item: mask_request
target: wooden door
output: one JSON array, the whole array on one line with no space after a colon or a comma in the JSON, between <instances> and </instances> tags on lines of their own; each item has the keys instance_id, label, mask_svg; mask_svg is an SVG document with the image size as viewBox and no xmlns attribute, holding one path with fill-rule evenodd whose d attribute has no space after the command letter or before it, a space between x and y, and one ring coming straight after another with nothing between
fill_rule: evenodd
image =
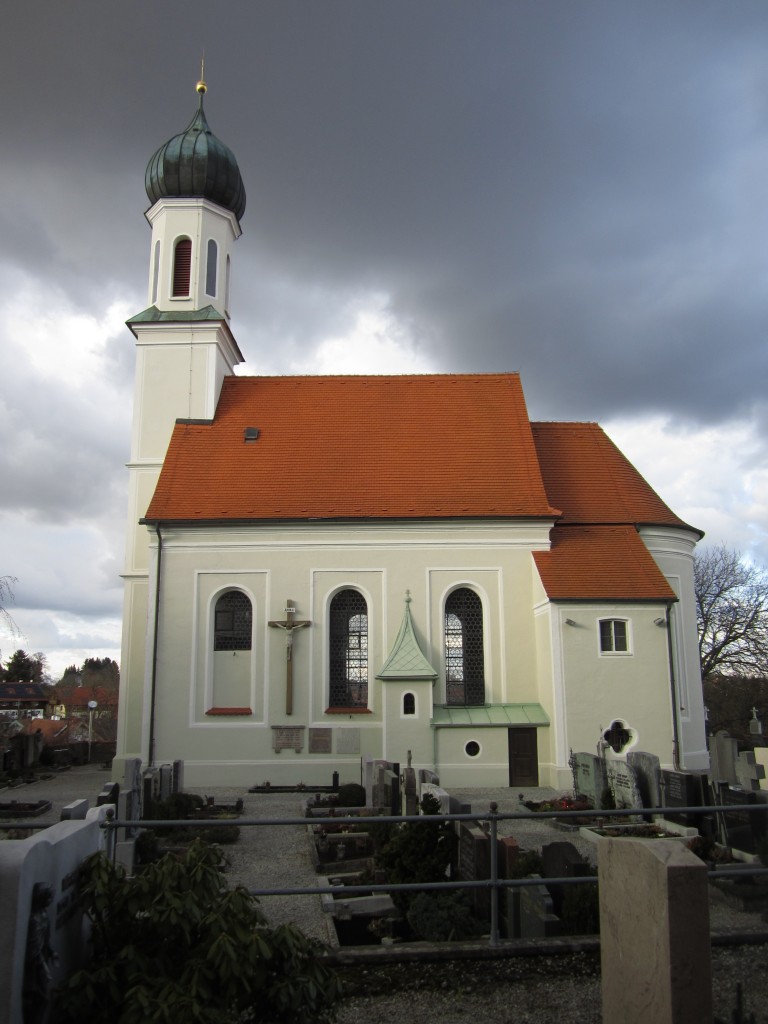
<instances>
[{"instance_id":1,"label":"wooden door","mask_svg":"<svg viewBox=\"0 0 768 1024\"><path fill-rule=\"evenodd\" d=\"M509 787L535 787L539 786L538 767L537 732L535 727L513 727L508 730L509 764Z\"/></svg>"}]
</instances>

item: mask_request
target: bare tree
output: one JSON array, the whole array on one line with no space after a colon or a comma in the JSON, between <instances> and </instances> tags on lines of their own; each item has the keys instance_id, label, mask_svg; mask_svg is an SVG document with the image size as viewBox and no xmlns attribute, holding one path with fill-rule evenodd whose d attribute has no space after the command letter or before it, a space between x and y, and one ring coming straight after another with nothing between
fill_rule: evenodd
<instances>
[{"instance_id":1,"label":"bare tree","mask_svg":"<svg viewBox=\"0 0 768 1024\"><path fill-rule=\"evenodd\" d=\"M754 677L768 674L768 575L761 567L744 562L741 553L722 545L704 549L695 556L694 574L699 642L702 676L706 678L714 673L737 674Z\"/></svg>"}]
</instances>

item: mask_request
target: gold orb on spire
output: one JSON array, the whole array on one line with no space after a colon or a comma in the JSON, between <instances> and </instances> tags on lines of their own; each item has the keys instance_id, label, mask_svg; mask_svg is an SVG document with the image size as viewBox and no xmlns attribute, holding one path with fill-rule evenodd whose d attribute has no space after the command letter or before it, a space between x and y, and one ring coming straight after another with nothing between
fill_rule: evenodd
<instances>
[{"instance_id":1,"label":"gold orb on spire","mask_svg":"<svg viewBox=\"0 0 768 1024\"><path fill-rule=\"evenodd\" d=\"M204 79L204 56L201 60L201 75L199 80L196 85L196 90L200 95L204 94L207 90L207 85Z\"/></svg>"}]
</instances>

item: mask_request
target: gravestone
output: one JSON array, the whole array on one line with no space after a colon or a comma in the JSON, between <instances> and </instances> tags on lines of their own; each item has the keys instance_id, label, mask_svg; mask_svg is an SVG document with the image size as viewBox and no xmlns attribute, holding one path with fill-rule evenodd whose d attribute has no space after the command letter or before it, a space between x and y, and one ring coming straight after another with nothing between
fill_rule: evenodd
<instances>
[{"instance_id":1,"label":"gravestone","mask_svg":"<svg viewBox=\"0 0 768 1024\"><path fill-rule=\"evenodd\" d=\"M69 804L64 806L61 811L60 820L85 820L89 807L89 801L85 797L74 801Z\"/></svg>"},{"instance_id":2,"label":"gravestone","mask_svg":"<svg viewBox=\"0 0 768 1024\"><path fill-rule=\"evenodd\" d=\"M173 792L176 793L184 792L184 761L179 759L174 761L172 764L173 772Z\"/></svg>"},{"instance_id":3,"label":"gravestone","mask_svg":"<svg viewBox=\"0 0 768 1024\"><path fill-rule=\"evenodd\" d=\"M98 807L104 804L112 804L117 809L119 803L120 785L116 781L115 783L106 784L98 795L96 803Z\"/></svg>"},{"instance_id":4,"label":"gravestone","mask_svg":"<svg viewBox=\"0 0 768 1024\"><path fill-rule=\"evenodd\" d=\"M459 841L457 870L458 878L463 881L471 881L484 880L490 878L490 839L487 833L477 825L461 821L459 825ZM475 915L482 920L487 920L490 915L490 893L483 889L468 890Z\"/></svg>"},{"instance_id":5,"label":"gravestone","mask_svg":"<svg viewBox=\"0 0 768 1024\"><path fill-rule=\"evenodd\" d=\"M592 867L582 856L572 843L564 841L545 844L541 849L542 863L542 874L545 879L558 878L587 877L593 873ZM553 911L558 917L562 917L562 909L566 891L566 885L546 883L553 900Z\"/></svg>"},{"instance_id":6,"label":"gravestone","mask_svg":"<svg viewBox=\"0 0 768 1024\"><path fill-rule=\"evenodd\" d=\"M753 751L743 751L738 756L735 768L738 784L744 790L750 792L758 791L761 787L760 780L765 778L765 767L761 764L757 763L755 755Z\"/></svg>"},{"instance_id":7,"label":"gravestone","mask_svg":"<svg viewBox=\"0 0 768 1024\"><path fill-rule=\"evenodd\" d=\"M159 770L159 779L160 799L164 801L170 797L173 791L172 787L173 771L171 764L162 764Z\"/></svg>"},{"instance_id":8,"label":"gravestone","mask_svg":"<svg viewBox=\"0 0 768 1024\"><path fill-rule=\"evenodd\" d=\"M451 805L451 799L450 795L447 791L436 785L429 783L424 783L420 789L420 800L427 794L437 799L440 804L440 813L445 814L451 813L450 807Z\"/></svg>"},{"instance_id":9,"label":"gravestone","mask_svg":"<svg viewBox=\"0 0 768 1024\"><path fill-rule=\"evenodd\" d=\"M554 911L552 898L546 884L522 886L517 892L519 896L519 938L546 938L560 935L561 931L560 921Z\"/></svg>"},{"instance_id":10,"label":"gravestone","mask_svg":"<svg viewBox=\"0 0 768 1024\"><path fill-rule=\"evenodd\" d=\"M74 970L82 966L85 955L84 922L78 886L81 865L90 855L99 851L109 852L107 845L109 835L101 826L110 808L103 806L88 811L86 819L63 821L26 839L0 841L0 1020L9 1024L36 1024L47 1020L51 994Z\"/></svg>"},{"instance_id":11,"label":"gravestone","mask_svg":"<svg viewBox=\"0 0 768 1024\"><path fill-rule=\"evenodd\" d=\"M714 784L724 782L730 785L737 785L736 765L738 758L738 741L730 736L726 731L722 730L709 738L710 768L709 777Z\"/></svg>"},{"instance_id":12,"label":"gravestone","mask_svg":"<svg viewBox=\"0 0 768 1024\"><path fill-rule=\"evenodd\" d=\"M438 774L428 769L419 769L418 776L419 784L430 783L434 785L440 785L440 780Z\"/></svg>"},{"instance_id":13,"label":"gravestone","mask_svg":"<svg viewBox=\"0 0 768 1024\"><path fill-rule=\"evenodd\" d=\"M363 785L366 791L366 806L382 806L374 801L374 787L380 784L379 773L380 769L385 769L389 767L389 762L382 759L375 759L364 756L362 766Z\"/></svg>"},{"instance_id":14,"label":"gravestone","mask_svg":"<svg viewBox=\"0 0 768 1024\"><path fill-rule=\"evenodd\" d=\"M660 759L654 754L643 751L632 751L627 754L627 763L633 770L638 789L641 797L643 807L650 808L657 808L661 806L661 774Z\"/></svg>"},{"instance_id":15,"label":"gravestone","mask_svg":"<svg viewBox=\"0 0 768 1024\"><path fill-rule=\"evenodd\" d=\"M642 800L632 767L622 760L607 760L606 765L606 771L609 787L614 799L616 809L640 809L642 805Z\"/></svg>"},{"instance_id":16,"label":"gravestone","mask_svg":"<svg viewBox=\"0 0 768 1024\"><path fill-rule=\"evenodd\" d=\"M701 1024L712 1020L712 990L707 865L679 843L671 840L646 841L627 838L606 838L598 845L598 867L600 902L602 1021L608 1022L652 1022L656 1024Z\"/></svg>"},{"instance_id":17,"label":"gravestone","mask_svg":"<svg viewBox=\"0 0 768 1024\"><path fill-rule=\"evenodd\" d=\"M677 811L676 808L689 807L704 807L706 801L702 775L663 769L661 773L661 803L664 809L664 819L682 826L700 828L704 819L703 813Z\"/></svg>"},{"instance_id":18,"label":"gravestone","mask_svg":"<svg viewBox=\"0 0 768 1024\"><path fill-rule=\"evenodd\" d=\"M128 826L118 830L118 843L122 843L135 837L142 814L142 761L137 758L130 758L125 760L124 782L118 796L117 815L120 820L136 822L136 827Z\"/></svg>"},{"instance_id":19,"label":"gravestone","mask_svg":"<svg viewBox=\"0 0 768 1024\"><path fill-rule=\"evenodd\" d=\"M603 809L603 797L608 787L604 760L590 753L582 752L573 754L574 795L590 802L595 809Z\"/></svg>"},{"instance_id":20,"label":"gravestone","mask_svg":"<svg viewBox=\"0 0 768 1024\"><path fill-rule=\"evenodd\" d=\"M756 854L760 843L766 836L766 812L752 812L735 809L717 813L720 828L719 839L723 845L751 854ZM746 792L722 784L717 787L717 802L723 806L749 805L757 803L757 795L754 791Z\"/></svg>"},{"instance_id":21,"label":"gravestone","mask_svg":"<svg viewBox=\"0 0 768 1024\"><path fill-rule=\"evenodd\" d=\"M404 770L403 798L402 811L405 815L415 815L419 813L419 800L417 790L416 771L410 766Z\"/></svg>"}]
</instances>

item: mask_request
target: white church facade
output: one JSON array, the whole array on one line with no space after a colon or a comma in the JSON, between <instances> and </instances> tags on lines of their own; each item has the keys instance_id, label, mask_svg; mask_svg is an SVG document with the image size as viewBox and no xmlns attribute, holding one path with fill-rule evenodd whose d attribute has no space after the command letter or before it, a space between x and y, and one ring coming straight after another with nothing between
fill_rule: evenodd
<instances>
[{"instance_id":1,"label":"white church facade","mask_svg":"<svg viewBox=\"0 0 768 1024\"><path fill-rule=\"evenodd\" d=\"M601 748L619 758L632 748L655 752L665 766L707 767L691 558L700 532L676 517L595 423L531 423L518 374L248 377L235 371L244 360L229 326L229 276L246 197L234 155L209 130L201 104L191 124L154 154L145 174L152 236L147 309L129 321L137 352L130 481L117 772L127 756L158 764L183 758L187 783L195 785L328 784L336 771L342 782L359 780L364 755L428 767L448 786L571 786L570 752Z\"/></svg>"}]
</instances>

